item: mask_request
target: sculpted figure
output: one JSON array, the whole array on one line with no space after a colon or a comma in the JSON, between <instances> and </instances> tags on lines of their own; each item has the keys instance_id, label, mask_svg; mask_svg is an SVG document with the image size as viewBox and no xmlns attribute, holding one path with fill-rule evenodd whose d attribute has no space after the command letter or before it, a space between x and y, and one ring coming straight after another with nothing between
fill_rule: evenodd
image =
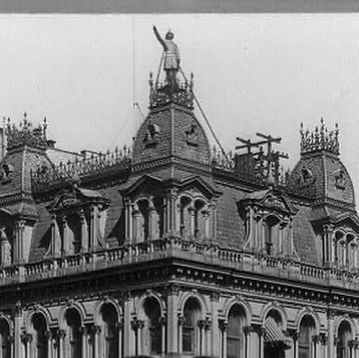
<instances>
[{"instance_id":1,"label":"sculpted figure","mask_svg":"<svg viewBox=\"0 0 359 358\"><path fill-rule=\"evenodd\" d=\"M162 38L157 29L156 26L153 26L153 30L157 39L161 44L163 48L165 53L164 60L164 69L166 73L167 82L173 89L176 84L176 77L179 70L180 62L180 57L178 48L174 41L173 42L174 34L170 31L168 31L165 36L165 39Z\"/></svg>"}]
</instances>

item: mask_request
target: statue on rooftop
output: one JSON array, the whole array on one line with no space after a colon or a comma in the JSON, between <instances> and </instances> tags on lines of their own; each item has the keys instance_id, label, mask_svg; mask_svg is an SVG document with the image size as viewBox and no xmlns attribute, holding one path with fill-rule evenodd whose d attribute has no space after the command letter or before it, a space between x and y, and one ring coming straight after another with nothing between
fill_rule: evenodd
<instances>
[{"instance_id":1,"label":"statue on rooftop","mask_svg":"<svg viewBox=\"0 0 359 358\"><path fill-rule=\"evenodd\" d=\"M165 39L162 38L157 29L155 25L152 27L156 37L163 47L165 55L164 56L164 69L166 73L166 78L170 88L175 89L177 85L177 81L176 77L180 67L180 60L179 51L177 46L173 40L174 34L170 31L166 32Z\"/></svg>"}]
</instances>

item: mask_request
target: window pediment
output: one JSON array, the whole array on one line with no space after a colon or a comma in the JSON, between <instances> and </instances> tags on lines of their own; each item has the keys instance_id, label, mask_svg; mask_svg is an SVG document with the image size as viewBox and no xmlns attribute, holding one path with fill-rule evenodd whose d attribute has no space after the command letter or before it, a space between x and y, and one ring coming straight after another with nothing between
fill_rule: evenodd
<instances>
[{"instance_id":1,"label":"window pediment","mask_svg":"<svg viewBox=\"0 0 359 358\"><path fill-rule=\"evenodd\" d=\"M70 209L74 209L78 208L92 204L96 204L102 209L106 209L109 205L109 201L106 197L105 199L99 192L92 190L75 187L71 190L63 191L57 196L49 207L49 212L57 212L66 210Z\"/></svg>"},{"instance_id":2,"label":"window pediment","mask_svg":"<svg viewBox=\"0 0 359 358\"><path fill-rule=\"evenodd\" d=\"M276 212L287 215L292 216L296 214L298 210L291 202L289 198L285 194L273 191L269 189L270 190L259 191L247 194L244 199L239 201L239 205L242 207L255 206L270 212Z\"/></svg>"}]
</instances>

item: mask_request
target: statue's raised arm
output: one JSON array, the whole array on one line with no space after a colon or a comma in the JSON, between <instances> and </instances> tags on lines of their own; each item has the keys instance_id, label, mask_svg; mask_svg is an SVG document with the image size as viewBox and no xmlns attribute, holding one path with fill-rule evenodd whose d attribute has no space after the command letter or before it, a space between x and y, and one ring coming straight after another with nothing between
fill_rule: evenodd
<instances>
[{"instance_id":1,"label":"statue's raised arm","mask_svg":"<svg viewBox=\"0 0 359 358\"><path fill-rule=\"evenodd\" d=\"M153 26L153 30L155 34L156 37L163 47L165 52L167 50L167 46L166 43L161 36L158 31L156 26Z\"/></svg>"}]
</instances>

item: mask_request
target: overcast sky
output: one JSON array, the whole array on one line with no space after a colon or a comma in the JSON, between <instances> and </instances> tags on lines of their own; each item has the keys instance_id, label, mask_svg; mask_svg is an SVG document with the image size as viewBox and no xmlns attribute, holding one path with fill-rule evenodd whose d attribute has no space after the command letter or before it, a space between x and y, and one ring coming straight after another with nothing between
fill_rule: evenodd
<instances>
[{"instance_id":1,"label":"overcast sky","mask_svg":"<svg viewBox=\"0 0 359 358\"><path fill-rule=\"evenodd\" d=\"M157 72L162 49L152 33L152 25L156 24L163 35L171 27L182 57L182 67L187 74L193 71L195 76L195 92L224 147L230 151L236 144L235 137L253 138L256 132L284 137L279 149L289 153L291 158L283 164L292 167L299 158L299 130L301 121L305 127L313 128L323 117L331 130L337 121L340 129L341 159L350 171L359 197L359 171L356 164L359 151L358 129L359 101L359 14L336 14L216 15L180 15L11 15L2 15L0 23L0 115L10 117L18 124L25 110L30 120L39 123L45 115L49 123L49 133L60 148L77 151L87 149L102 151L130 143L142 118L132 104L137 101L146 115L148 102L148 75L150 71Z\"/></svg>"}]
</instances>

